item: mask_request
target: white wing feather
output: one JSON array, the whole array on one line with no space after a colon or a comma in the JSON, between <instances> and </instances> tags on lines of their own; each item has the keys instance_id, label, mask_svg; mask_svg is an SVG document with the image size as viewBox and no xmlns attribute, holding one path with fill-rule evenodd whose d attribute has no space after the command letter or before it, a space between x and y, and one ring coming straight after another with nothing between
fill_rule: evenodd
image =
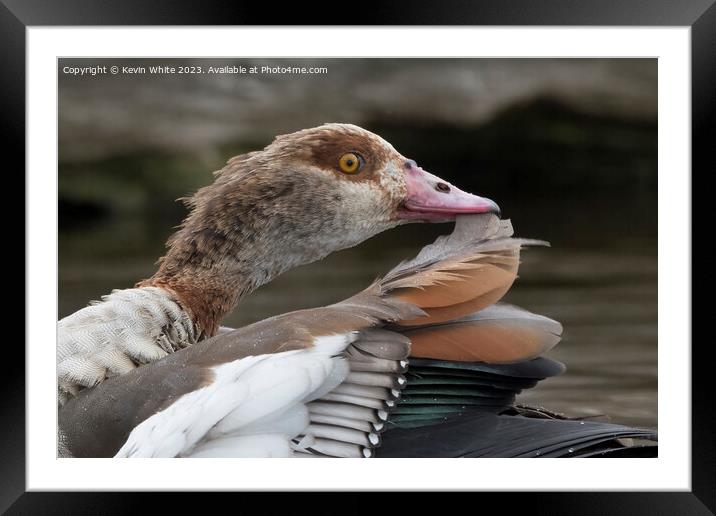
<instances>
[{"instance_id":1,"label":"white wing feather","mask_svg":"<svg viewBox=\"0 0 716 516\"><path fill-rule=\"evenodd\" d=\"M287 456L291 454L289 442L308 428L308 415L307 402L346 379L348 369L344 366L345 359L338 355L357 337L354 333L316 338L312 348L243 358L213 368L214 378L210 385L184 395L167 408L153 415L134 428L126 442L115 457L198 457L202 456L245 457Z\"/></svg>"}]
</instances>

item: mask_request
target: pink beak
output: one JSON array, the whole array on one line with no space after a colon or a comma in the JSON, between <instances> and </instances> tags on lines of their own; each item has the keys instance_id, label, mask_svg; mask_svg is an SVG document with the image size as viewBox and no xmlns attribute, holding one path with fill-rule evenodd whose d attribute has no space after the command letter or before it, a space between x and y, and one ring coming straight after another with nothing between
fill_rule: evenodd
<instances>
[{"instance_id":1,"label":"pink beak","mask_svg":"<svg viewBox=\"0 0 716 516\"><path fill-rule=\"evenodd\" d=\"M453 221L456 215L465 214L494 213L500 216L500 209L494 201L465 192L438 177L423 170L412 160L408 160L405 165L407 193L398 217L402 219L433 222Z\"/></svg>"}]
</instances>

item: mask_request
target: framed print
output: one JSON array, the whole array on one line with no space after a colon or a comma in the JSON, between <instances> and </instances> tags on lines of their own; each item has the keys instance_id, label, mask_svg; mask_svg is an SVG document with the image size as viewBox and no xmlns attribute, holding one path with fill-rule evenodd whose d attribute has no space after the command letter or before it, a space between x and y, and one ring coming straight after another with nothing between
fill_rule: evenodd
<instances>
[{"instance_id":1,"label":"framed print","mask_svg":"<svg viewBox=\"0 0 716 516\"><path fill-rule=\"evenodd\" d=\"M534 5L386 6L355 14L348 28L331 19L319 25L287 6L269 24L257 7L180 3L140 8L76 1L59 8L40 2L5 2L1 11L8 52L3 92L10 147L26 171L26 338L24 375L8 376L1 507L15 513L77 513L101 503L124 511L134 503L122 491L533 491L516 502L552 504L560 513L711 512L714 464L713 427L702 347L691 345L691 169L713 166L706 133L712 124L715 7L708 0L669 7L633 2L605 9L586 2ZM87 497L81 491L115 491Z\"/></svg>"}]
</instances>

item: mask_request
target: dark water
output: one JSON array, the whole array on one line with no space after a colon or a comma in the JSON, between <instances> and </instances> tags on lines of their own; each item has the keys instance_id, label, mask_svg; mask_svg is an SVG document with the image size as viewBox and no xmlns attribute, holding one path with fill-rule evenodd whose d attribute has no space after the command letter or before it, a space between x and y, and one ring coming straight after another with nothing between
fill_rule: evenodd
<instances>
[{"instance_id":1,"label":"dark water","mask_svg":"<svg viewBox=\"0 0 716 516\"><path fill-rule=\"evenodd\" d=\"M524 252L519 278L504 300L559 320L564 326L564 339L549 355L568 365L564 376L547 380L523 395L521 401L575 416L592 416L607 414L612 422L657 427L657 265L654 197L630 196L619 198L611 195L564 204L545 198L500 201L504 213L513 220L517 235L551 240L552 248L535 248ZM162 254L164 241L178 221L123 217L97 223L80 225L60 232L59 291L59 317L63 317L115 288L126 288L153 273L155 260ZM452 229L449 224L434 226L405 226L382 234L357 247L336 253L323 261L291 271L247 297L223 323L235 327L286 311L331 303L351 295L403 259L413 256L421 246Z\"/></svg>"}]
</instances>

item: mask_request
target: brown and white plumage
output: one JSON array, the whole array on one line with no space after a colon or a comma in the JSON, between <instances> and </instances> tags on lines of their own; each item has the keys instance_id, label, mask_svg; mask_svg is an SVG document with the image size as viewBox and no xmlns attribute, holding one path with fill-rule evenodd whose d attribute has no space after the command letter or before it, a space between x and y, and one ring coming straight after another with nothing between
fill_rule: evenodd
<instances>
[{"instance_id":1,"label":"brown and white plumage","mask_svg":"<svg viewBox=\"0 0 716 516\"><path fill-rule=\"evenodd\" d=\"M66 445L78 456L314 456L369 457L380 444L380 435L405 383L411 339L424 349L422 333L430 329L438 345L416 356L453 357L456 349L466 350L467 355L456 358L469 360L486 353L493 362L528 360L551 348L558 341L559 323L515 308L497 308L482 318L479 312L460 319L420 326L400 326L401 321L423 318L432 297L422 295L436 288L436 298L443 302L442 290L447 287L436 273L457 263L473 263L476 256L485 265L492 265L484 250L508 249L518 258L521 241L511 238L509 223L496 226L497 216L461 217L450 242L438 255L425 251L414 260L403 264L355 296L334 305L280 315L237 330L226 331L209 340L105 382L67 402L60 412L60 424L66 436ZM529 339L518 333L507 336L505 348L483 336L489 333L479 323L496 325L521 326L532 332ZM515 278L509 277L497 285L501 290ZM467 318L475 326L465 330ZM463 298L455 298L456 305L463 305ZM495 263L501 263L499 252Z\"/></svg>"},{"instance_id":2,"label":"brown and white plumage","mask_svg":"<svg viewBox=\"0 0 716 516\"><path fill-rule=\"evenodd\" d=\"M411 356L458 361L481 361L499 364L531 360L557 344L561 330L559 323L514 307L495 305L516 280L521 246L541 242L513 238L510 222L499 220L494 202L465 192L423 170L378 136L349 124L329 124L276 138L266 149L231 159L213 182L187 201L192 211L169 241L169 249L154 276L63 319L58 325L59 438L61 455L137 457L245 456L368 457L379 447L387 419L400 398ZM236 330L220 327L221 318L235 306L240 298L287 269L316 260L397 225L412 222L443 222L457 220L453 233L424 248L414 259L403 263L360 293L334 305L280 315Z\"/></svg>"},{"instance_id":3,"label":"brown and white plumage","mask_svg":"<svg viewBox=\"0 0 716 516\"><path fill-rule=\"evenodd\" d=\"M211 184L185 200L191 211L177 232L168 241L168 251L155 275L132 288L112 295L61 320L58 325L58 398L60 405L83 388L94 386L113 374L118 374L216 334L222 317L236 306L240 298L288 269L323 258L330 253L357 244L378 233L404 223L416 221L445 221L454 219L455 213L479 213L496 210L494 202L466 193L428 173L396 151L388 142L368 131L350 124L328 124L277 137L267 148L230 159ZM340 158L349 153L362 163L354 173L346 173L339 168Z\"/></svg>"}]
</instances>

